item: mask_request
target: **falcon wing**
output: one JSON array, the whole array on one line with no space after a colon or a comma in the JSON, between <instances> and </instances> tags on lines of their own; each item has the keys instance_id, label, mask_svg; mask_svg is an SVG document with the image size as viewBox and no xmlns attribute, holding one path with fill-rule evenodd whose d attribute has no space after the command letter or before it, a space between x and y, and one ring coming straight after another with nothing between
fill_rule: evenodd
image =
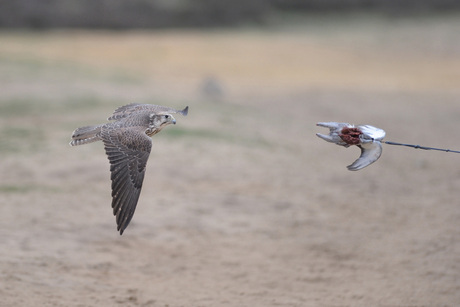
<instances>
[{"instance_id":1,"label":"falcon wing","mask_svg":"<svg viewBox=\"0 0 460 307\"><path fill-rule=\"evenodd\" d=\"M373 141L375 142L363 143L357 146L361 148L361 154L359 158L350 165L346 167L351 171L356 171L361 169L373 163L378 160L382 153L382 144L377 141Z\"/></svg>"},{"instance_id":2,"label":"falcon wing","mask_svg":"<svg viewBox=\"0 0 460 307\"><path fill-rule=\"evenodd\" d=\"M133 103L118 108L115 110L111 117L108 118L108 120L117 120L128 116L135 112L140 111L146 111L157 114L168 114L179 113L186 116L188 112L188 106L182 110L178 110L168 107L157 105L145 104Z\"/></svg>"},{"instance_id":3,"label":"falcon wing","mask_svg":"<svg viewBox=\"0 0 460 307\"><path fill-rule=\"evenodd\" d=\"M101 134L107 156L110 162L110 166L112 185L112 204L113 212L116 217L117 228L121 235L132 219L139 197L141 190L146 168L146 164L151 150L151 139L145 133L145 129L141 128L124 128L118 127L117 128L102 129Z\"/></svg>"}]
</instances>

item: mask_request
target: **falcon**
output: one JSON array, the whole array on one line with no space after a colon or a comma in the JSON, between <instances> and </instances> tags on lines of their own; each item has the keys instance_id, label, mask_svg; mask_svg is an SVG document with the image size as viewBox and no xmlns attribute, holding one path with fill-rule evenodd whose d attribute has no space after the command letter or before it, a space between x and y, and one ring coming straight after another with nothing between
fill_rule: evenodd
<instances>
[{"instance_id":1,"label":"falcon","mask_svg":"<svg viewBox=\"0 0 460 307\"><path fill-rule=\"evenodd\" d=\"M159 132L168 125L177 123L172 114L178 113L184 116L188 115L188 106L181 110L176 110L172 108L156 105L134 103L117 108L108 119L110 122L103 124L78 128L72 134L71 146L82 145L102 140L110 164L113 213L116 217L117 228L121 236L129 224L134 214L141 190L148 160L152 145L151 137Z\"/></svg>"},{"instance_id":2,"label":"falcon","mask_svg":"<svg viewBox=\"0 0 460 307\"><path fill-rule=\"evenodd\" d=\"M361 150L360 157L350 165L346 167L351 171L356 171L368 166L378 160L382 153L382 141L386 134L384 130L368 125L355 126L347 123L327 122L321 122L316 125L318 126L325 127L330 129L330 133L326 135L318 133L315 135L328 142L334 143L341 146L348 147L354 145L358 146Z\"/></svg>"}]
</instances>

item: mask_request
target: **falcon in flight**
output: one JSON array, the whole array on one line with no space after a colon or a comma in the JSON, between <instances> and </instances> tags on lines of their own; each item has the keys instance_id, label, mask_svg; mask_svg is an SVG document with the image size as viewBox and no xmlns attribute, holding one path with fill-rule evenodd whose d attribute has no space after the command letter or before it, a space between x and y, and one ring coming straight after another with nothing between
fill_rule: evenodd
<instances>
[{"instance_id":1,"label":"falcon in flight","mask_svg":"<svg viewBox=\"0 0 460 307\"><path fill-rule=\"evenodd\" d=\"M82 145L102 140L110 163L112 186L112 203L113 213L116 217L117 229L121 235L130 222L134 214L141 190L146 168L147 161L152 147L151 137L159 132L166 126L170 124L177 124L172 114L178 113L186 116L188 112L188 106L182 110L177 110L164 106L134 103L117 108L112 116L107 119L111 122L99 125L82 127L75 130L72 135L71 146Z\"/></svg>"},{"instance_id":2,"label":"falcon in flight","mask_svg":"<svg viewBox=\"0 0 460 307\"><path fill-rule=\"evenodd\" d=\"M330 132L328 135L318 133L315 135L328 142L334 143L341 146L348 147L354 145L358 146L361 150L361 154L359 158L346 168L351 171L357 171L373 163L379 159L382 153L382 145L381 143L386 134L384 130L368 125L355 126L347 123L327 122L321 122L316 125L319 126L329 128Z\"/></svg>"}]
</instances>

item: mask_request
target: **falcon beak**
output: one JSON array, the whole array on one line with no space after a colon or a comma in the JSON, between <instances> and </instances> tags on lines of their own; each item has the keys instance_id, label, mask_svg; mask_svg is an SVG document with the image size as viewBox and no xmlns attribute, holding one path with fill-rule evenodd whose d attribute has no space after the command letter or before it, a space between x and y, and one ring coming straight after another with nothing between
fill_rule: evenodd
<instances>
[{"instance_id":1,"label":"falcon beak","mask_svg":"<svg viewBox=\"0 0 460 307\"><path fill-rule=\"evenodd\" d=\"M176 120L174 119L173 118L172 122L175 126L176 123Z\"/></svg>"}]
</instances>

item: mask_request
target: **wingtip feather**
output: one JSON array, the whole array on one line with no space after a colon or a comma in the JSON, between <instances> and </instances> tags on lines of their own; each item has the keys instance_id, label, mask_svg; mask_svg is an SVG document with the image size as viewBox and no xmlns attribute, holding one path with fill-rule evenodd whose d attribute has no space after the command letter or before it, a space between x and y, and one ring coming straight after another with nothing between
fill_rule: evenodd
<instances>
[{"instance_id":1,"label":"wingtip feather","mask_svg":"<svg viewBox=\"0 0 460 307\"><path fill-rule=\"evenodd\" d=\"M188 111L189 107L187 106L181 111L180 112L183 116L187 116L188 115Z\"/></svg>"}]
</instances>

